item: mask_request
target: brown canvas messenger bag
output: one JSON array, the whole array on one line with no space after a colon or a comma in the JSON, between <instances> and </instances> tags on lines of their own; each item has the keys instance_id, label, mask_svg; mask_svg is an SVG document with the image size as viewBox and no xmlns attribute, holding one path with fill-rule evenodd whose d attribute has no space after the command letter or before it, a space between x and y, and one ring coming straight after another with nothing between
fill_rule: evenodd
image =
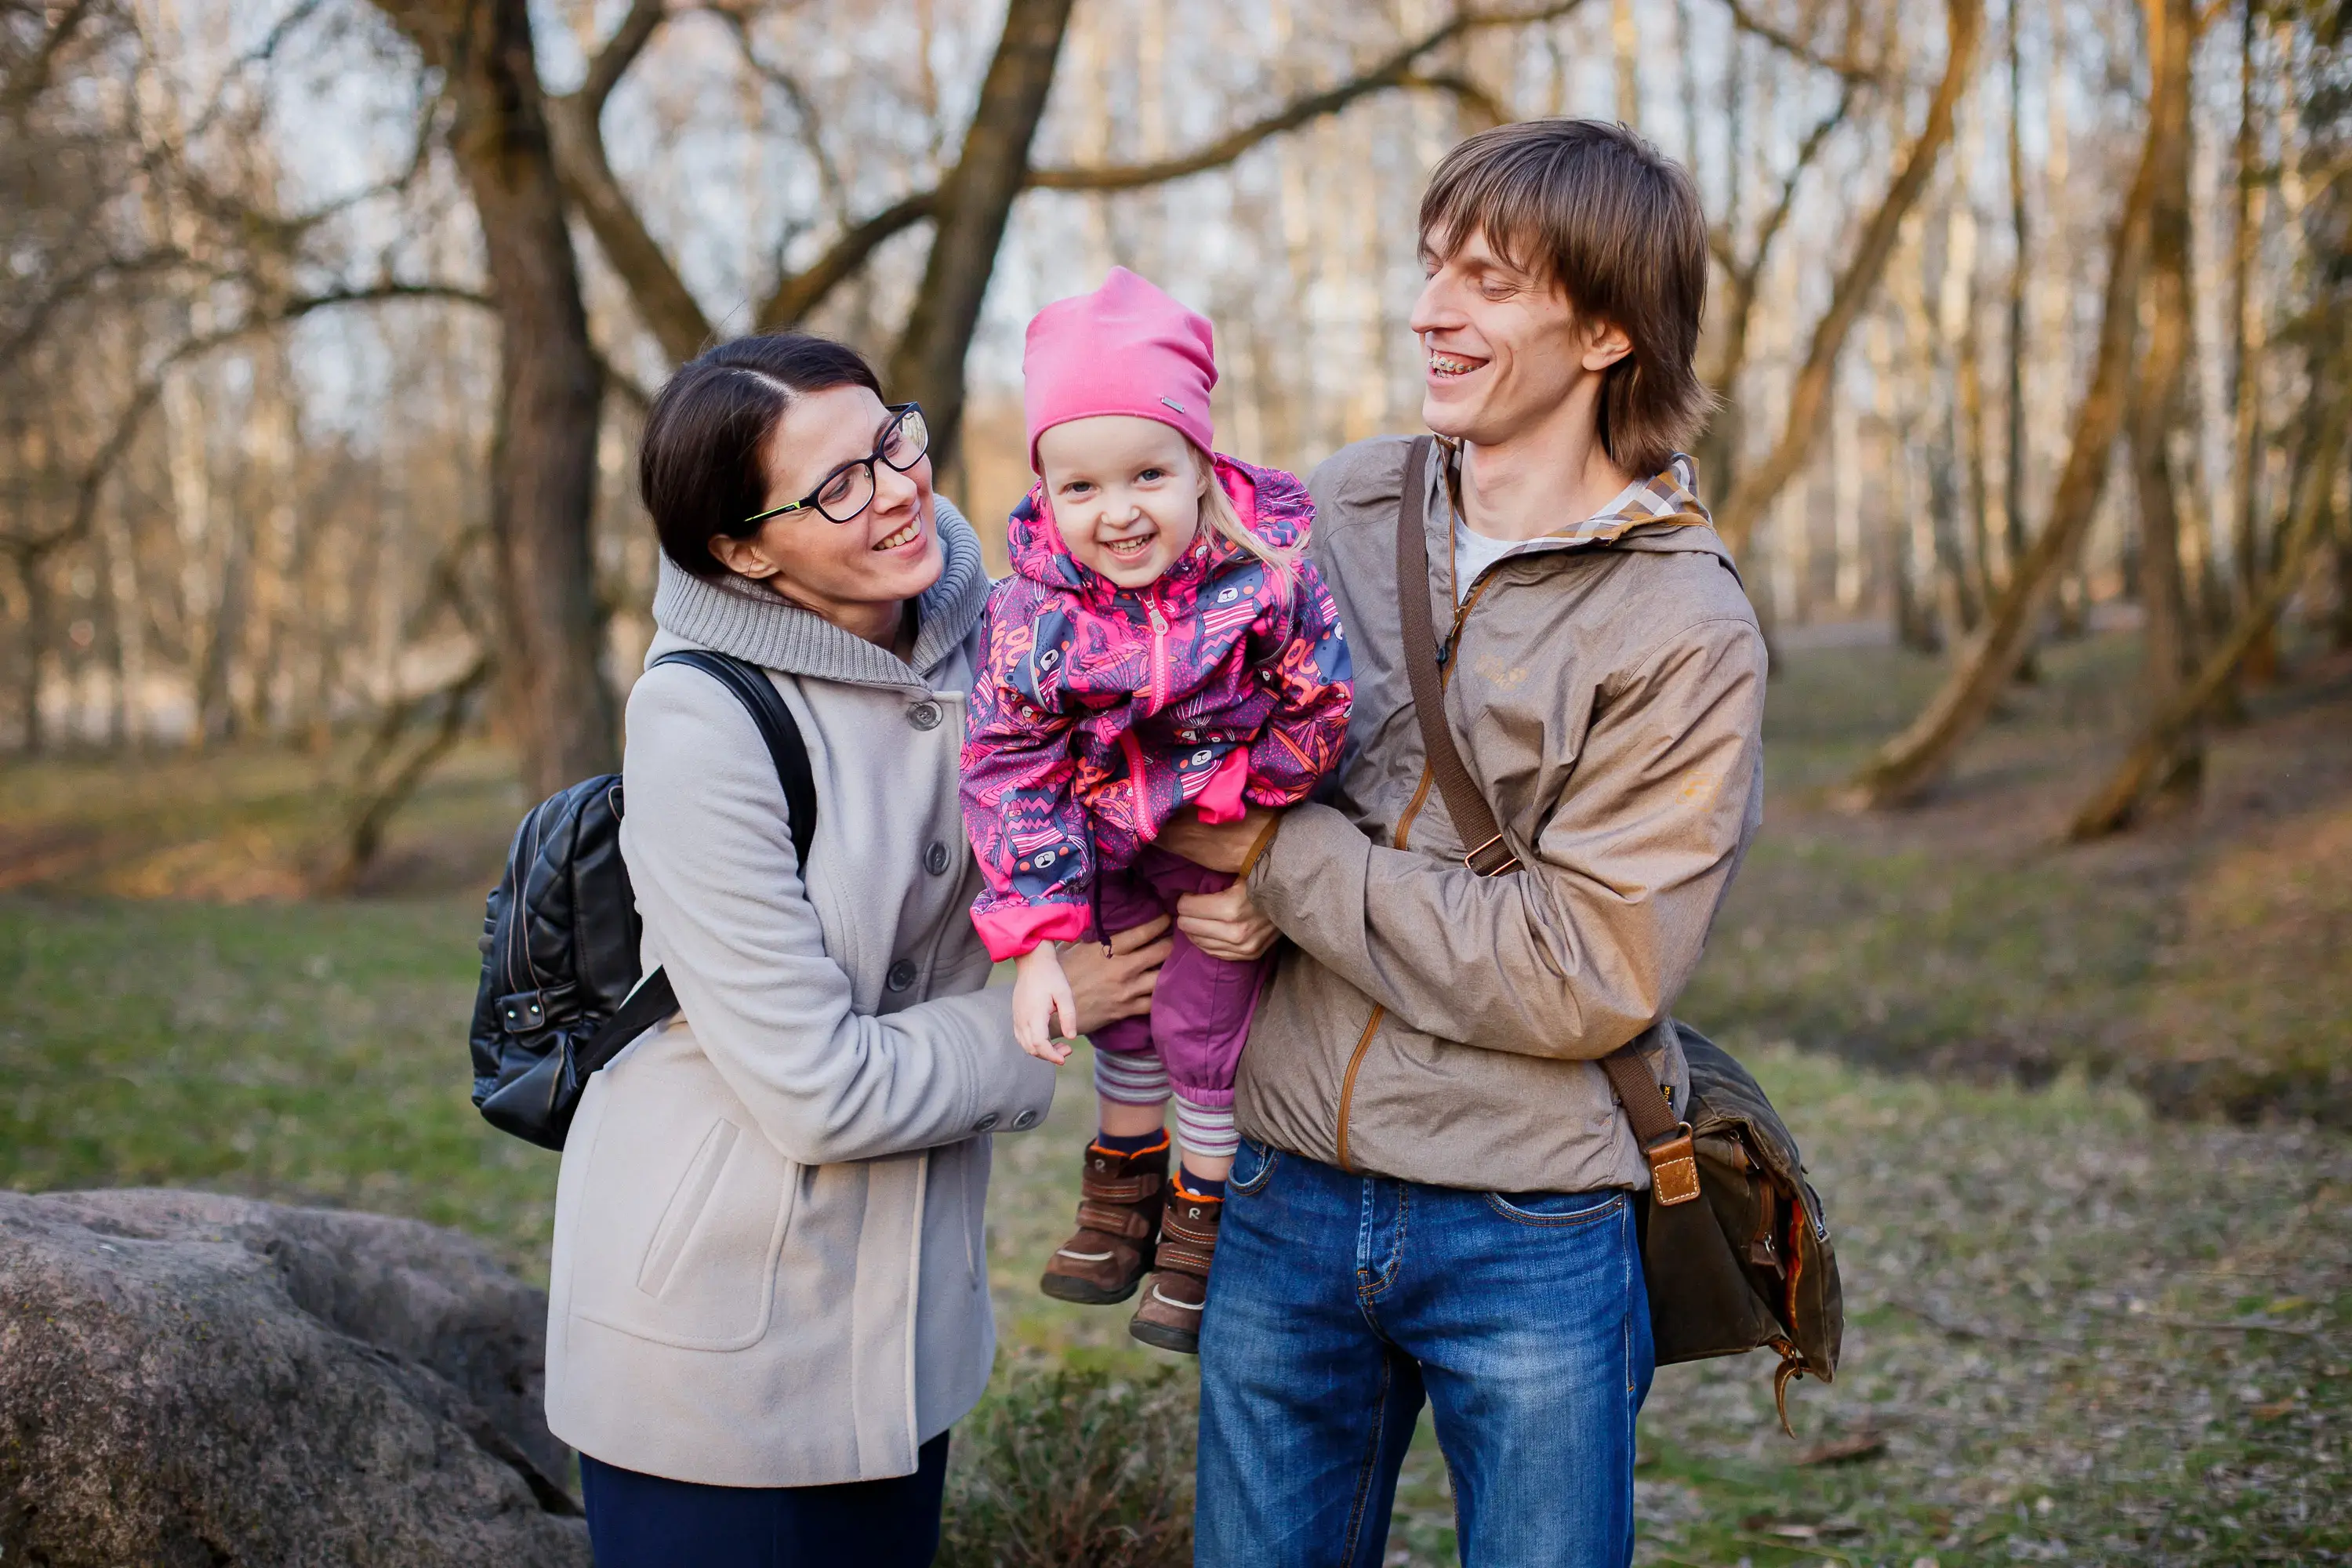
<instances>
[{"instance_id":1,"label":"brown canvas messenger bag","mask_svg":"<svg viewBox=\"0 0 2352 1568\"><path fill-rule=\"evenodd\" d=\"M1756 1080L1730 1055L1691 1027L1668 1018L1600 1060L1650 1164L1653 1184L1643 1204L1641 1233L1656 1362L1663 1364L1772 1349L1781 1356L1773 1392L1785 1430L1787 1384L1800 1375L1832 1381L1843 1336L1842 1289L1829 1231L1793 1139ZM1432 437L1414 440L1405 464L1397 538L1397 570L1405 663L1429 768L1466 852L1464 864L1480 877L1515 873L1521 864L1455 745L1443 706L1444 672L1430 607L1425 517ZM1689 1103L1676 1110L1643 1059L1670 1029L1681 1044L1691 1079Z\"/></svg>"}]
</instances>

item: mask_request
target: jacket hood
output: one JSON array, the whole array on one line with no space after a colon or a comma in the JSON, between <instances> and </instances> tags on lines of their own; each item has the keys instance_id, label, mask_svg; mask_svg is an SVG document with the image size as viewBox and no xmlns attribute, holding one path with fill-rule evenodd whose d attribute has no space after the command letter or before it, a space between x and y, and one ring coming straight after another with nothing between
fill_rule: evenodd
<instances>
[{"instance_id":1,"label":"jacket hood","mask_svg":"<svg viewBox=\"0 0 2352 1568\"><path fill-rule=\"evenodd\" d=\"M1555 548L1586 548L1603 545L1621 550L1658 553L1704 553L1713 555L1738 578L1738 567L1729 549L1712 525L1712 515L1698 497L1695 462L1686 455L1676 452L1667 465L1608 511L1576 521L1521 545L1513 553ZM1448 462L1459 466L1459 444L1440 437Z\"/></svg>"},{"instance_id":2,"label":"jacket hood","mask_svg":"<svg viewBox=\"0 0 2352 1568\"><path fill-rule=\"evenodd\" d=\"M1666 468L1650 479L1615 509L1560 531L1559 535L1572 543L1610 542L1620 548L1663 553L1711 553L1732 566L1731 552L1712 524L1711 513L1698 497L1695 462L1686 455L1676 452Z\"/></svg>"},{"instance_id":3,"label":"jacket hood","mask_svg":"<svg viewBox=\"0 0 2352 1568\"><path fill-rule=\"evenodd\" d=\"M1246 530L1276 549L1294 549L1304 542L1312 516L1312 503L1303 481L1285 470L1259 468L1218 453L1213 456L1214 472ZM1041 479L1011 514L1008 523L1008 553L1013 571L1044 585L1107 600L1118 591L1114 584L1077 562L1062 540ZM1196 542L1207 548L1190 550L1169 569L1166 579L1178 581L1207 575L1244 553L1237 544L1203 525Z\"/></svg>"}]
</instances>

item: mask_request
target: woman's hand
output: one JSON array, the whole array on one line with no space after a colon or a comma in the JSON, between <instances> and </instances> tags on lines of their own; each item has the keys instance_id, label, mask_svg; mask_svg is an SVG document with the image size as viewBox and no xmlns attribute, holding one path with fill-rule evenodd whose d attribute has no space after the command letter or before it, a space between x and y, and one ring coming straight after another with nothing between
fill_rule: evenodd
<instances>
[{"instance_id":1,"label":"woman's hand","mask_svg":"<svg viewBox=\"0 0 2352 1568\"><path fill-rule=\"evenodd\" d=\"M1195 807L1179 811L1165 823L1155 842L1160 847L1206 868L1237 874L1259 838L1279 814L1254 805L1248 806L1238 821L1213 826L1200 821Z\"/></svg>"},{"instance_id":2,"label":"woman's hand","mask_svg":"<svg viewBox=\"0 0 2352 1568\"><path fill-rule=\"evenodd\" d=\"M1055 947L1049 942L1016 958L1013 1011L1015 1041L1029 1055L1057 1065L1067 1059L1071 1046L1055 1035L1076 1035L1076 1005Z\"/></svg>"},{"instance_id":3,"label":"woman's hand","mask_svg":"<svg viewBox=\"0 0 2352 1568\"><path fill-rule=\"evenodd\" d=\"M1061 951L1060 962L1076 1005L1076 1033L1089 1034L1118 1019L1148 1012L1159 973L1171 950L1168 917L1160 916L1136 927L1111 935L1111 953L1106 955L1100 942L1089 941L1071 943Z\"/></svg>"},{"instance_id":4,"label":"woman's hand","mask_svg":"<svg viewBox=\"0 0 2352 1568\"><path fill-rule=\"evenodd\" d=\"M1176 926L1197 947L1209 957L1234 962L1250 962L1265 954L1279 934L1274 924L1251 900L1245 883L1238 881L1222 891L1184 895L1177 900Z\"/></svg>"}]
</instances>

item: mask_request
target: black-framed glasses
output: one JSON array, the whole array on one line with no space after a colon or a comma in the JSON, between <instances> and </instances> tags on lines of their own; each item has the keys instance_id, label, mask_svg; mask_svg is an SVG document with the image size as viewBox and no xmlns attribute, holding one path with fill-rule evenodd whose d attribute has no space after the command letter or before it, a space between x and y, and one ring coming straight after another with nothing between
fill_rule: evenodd
<instances>
[{"instance_id":1,"label":"black-framed glasses","mask_svg":"<svg viewBox=\"0 0 2352 1568\"><path fill-rule=\"evenodd\" d=\"M876 492L875 463L882 462L896 471L906 472L927 455L929 441L928 423L918 402L885 406L894 416L883 430L873 452L867 457L851 460L835 468L806 497L744 519L739 527L748 529L778 516L813 508L835 524L847 524L870 506Z\"/></svg>"}]
</instances>

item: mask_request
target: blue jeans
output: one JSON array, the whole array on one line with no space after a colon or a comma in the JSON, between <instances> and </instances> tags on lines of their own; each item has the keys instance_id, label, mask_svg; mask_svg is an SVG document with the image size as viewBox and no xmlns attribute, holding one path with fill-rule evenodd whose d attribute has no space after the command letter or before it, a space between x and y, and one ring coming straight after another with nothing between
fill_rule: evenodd
<instances>
[{"instance_id":1,"label":"blue jeans","mask_svg":"<svg viewBox=\"0 0 2352 1568\"><path fill-rule=\"evenodd\" d=\"M1233 1168L1202 1336L1196 1561L1206 1568L1376 1568L1382 1559L1398 1470L1426 1396L1453 1484L1460 1554L1465 1568L1622 1568L1632 1561L1634 1420L1651 1383L1654 1355L1633 1196L1618 1190L1573 1194L1486 1194L1363 1176L1244 1141Z\"/></svg>"}]
</instances>

